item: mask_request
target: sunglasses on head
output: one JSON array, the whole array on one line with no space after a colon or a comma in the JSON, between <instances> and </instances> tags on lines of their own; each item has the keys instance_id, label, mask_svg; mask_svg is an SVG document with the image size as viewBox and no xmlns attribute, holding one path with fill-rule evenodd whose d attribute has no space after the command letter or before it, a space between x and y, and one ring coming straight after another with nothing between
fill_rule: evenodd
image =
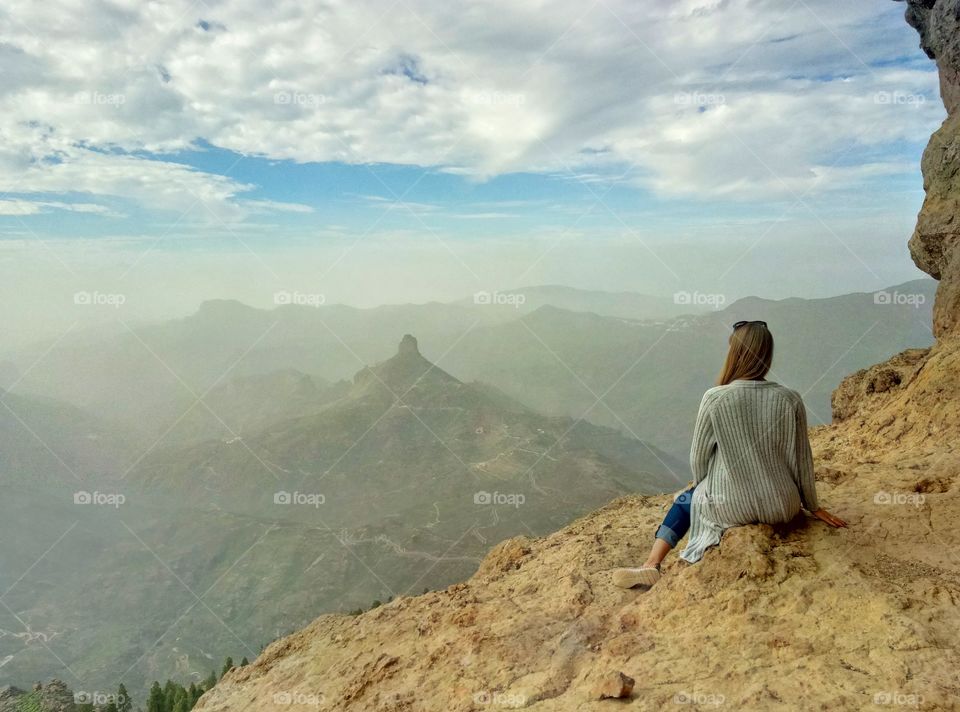
<instances>
[{"instance_id":1,"label":"sunglasses on head","mask_svg":"<svg viewBox=\"0 0 960 712\"><path fill-rule=\"evenodd\" d=\"M754 321L742 320L737 322L733 324L733 330L737 330L739 328L748 324L759 324L766 328L767 326L767 322L758 320Z\"/></svg>"}]
</instances>

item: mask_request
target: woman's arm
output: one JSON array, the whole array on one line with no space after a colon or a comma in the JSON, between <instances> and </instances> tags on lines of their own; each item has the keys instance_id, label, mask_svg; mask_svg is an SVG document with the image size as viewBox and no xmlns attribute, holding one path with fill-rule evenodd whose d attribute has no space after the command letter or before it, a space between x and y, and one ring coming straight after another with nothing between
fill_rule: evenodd
<instances>
[{"instance_id":1,"label":"woman's arm","mask_svg":"<svg viewBox=\"0 0 960 712\"><path fill-rule=\"evenodd\" d=\"M708 391L703 397L699 409L694 432L690 455L690 467L696 484L700 483L707 475L711 458L717 445L708 403L710 392Z\"/></svg>"},{"instance_id":2,"label":"woman's arm","mask_svg":"<svg viewBox=\"0 0 960 712\"><path fill-rule=\"evenodd\" d=\"M803 507L812 513L818 511L820 507L818 501L815 482L813 457L809 439L806 411L802 398L798 400L796 410L796 445L797 449L796 458L797 469L796 476Z\"/></svg>"}]
</instances>

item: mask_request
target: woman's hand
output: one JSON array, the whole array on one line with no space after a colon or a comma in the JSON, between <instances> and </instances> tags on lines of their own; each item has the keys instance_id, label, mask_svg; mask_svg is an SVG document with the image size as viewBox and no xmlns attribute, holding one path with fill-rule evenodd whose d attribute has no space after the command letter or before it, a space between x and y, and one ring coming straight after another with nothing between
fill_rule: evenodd
<instances>
[{"instance_id":1,"label":"woman's hand","mask_svg":"<svg viewBox=\"0 0 960 712\"><path fill-rule=\"evenodd\" d=\"M813 512L813 516L825 522L831 526L839 528L847 527L847 523L843 520L833 515L824 509L821 508Z\"/></svg>"}]
</instances>

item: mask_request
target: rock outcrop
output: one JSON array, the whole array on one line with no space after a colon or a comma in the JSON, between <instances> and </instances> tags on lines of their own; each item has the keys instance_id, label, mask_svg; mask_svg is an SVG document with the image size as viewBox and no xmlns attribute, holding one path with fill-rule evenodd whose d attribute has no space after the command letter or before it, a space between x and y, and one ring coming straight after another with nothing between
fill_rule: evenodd
<instances>
[{"instance_id":1,"label":"rock outcrop","mask_svg":"<svg viewBox=\"0 0 960 712\"><path fill-rule=\"evenodd\" d=\"M0 712L75 712L76 706L74 700L74 695L62 681L55 679L45 684L36 683L32 691L28 692L12 686L0 687Z\"/></svg>"},{"instance_id":2,"label":"rock outcrop","mask_svg":"<svg viewBox=\"0 0 960 712\"><path fill-rule=\"evenodd\" d=\"M941 96L948 115L941 127L934 133L923 155L921 164L924 180L925 198L914 233L909 243L911 254L917 266L941 282L934 307L934 333L938 338L960 330L960 0L908 0L906 20L919 31L921 48L936 61L939 73Z\"/></svg>"},{"instance_id":3,"label":"rock outcrop","mask_svg":"<svg viewBox=\"0 0 960 712\"><path fill-rule=\"evenodd\" d=\"M850 450L825 452L818 436L819 484L823 499L852 524L846 531L804 518L780 529L762 525L730 529L720 546L693 567L669 558L661 582L648 592L618 590L611 583L611 568L643 560L654 528L670 503L670 497L625 497L543 539L512 538L492 550L474 578L445 590L401 599L359 616L325 615L300 632L272 644L252 665L233 671L200 700L199 711L288 710L287 700L315 700L319 709L373 712L420 711L475 711L506 708L545 710L604 710L617 702L599 697L614 670L634 679L631 709L660 709L680 703L736 709L878 709L886 700L922 701L922 709L955 709L960 695L960 640L960 566L955 555L960 541L954 524L960 518L959 455L948 448L903 453Z\"/></svg>"}]
</instances>

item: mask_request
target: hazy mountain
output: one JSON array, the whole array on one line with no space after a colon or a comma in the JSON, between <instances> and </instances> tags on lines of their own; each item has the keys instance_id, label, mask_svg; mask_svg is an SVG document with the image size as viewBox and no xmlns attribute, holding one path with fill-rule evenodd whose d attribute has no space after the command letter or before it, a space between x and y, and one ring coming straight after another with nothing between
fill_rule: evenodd
<instances>
[{"instance_id":1,"label":"hazy mountain","mask_svg":"<svg viewBox=\"0 0 960 712\"><path fill-rule=\"evenodd\" d=\"M851 294L825 299L741 300L720 311L660 321L640 321L612 318L545 307L510 323L476 328L456 343L443 360L444 366L461 374L493 383L510 395L543 412L576 415L629 432L682 458L689 445L693 422L702 393L714 383L722 364L732 324L741 319L761 319L768 322L777 342L772 378L803 393L812 424L830 421L830 395L842 376L909 347L924 346L933 342L929 324L936 281L920 280L879 292Z\"/></svg>"},{"instance_id":2,"label":"hazy mountain","mask_svg":"<svg viewBox=\"0 0 960 712\"><path fill-rule=\"evenodd\" d=\"M243 435L152 449L125 477L99 489L116 503L73 503L73 487L10 487L0 502L0 537L13 543L0 554L0 590L12 587L0 612L0 660L13 655L3 668L11 680L31 680L62 674L62 667L40 640L84 680L84 689L112 689L122 677L133 692L149 679L203 677L226 655L255 657L260 645L327 610L349 610L392 595L444 586L471 574L490 543L522 532L545 533L622 493L671 491L688 477L684 466L666 454L606 427L538 414L486 384L465 383L423 358L413 337L406 336L392 358L358 371L350 382L324 389L302 374L287 372L237 381L211 391L211 403L247 405L261 398L268 424L254 431L253 412L231 414ZM337 395L312 414L278 420L272 402L291 401L295 408L314 408L324 393Z\"/></svg>"},{"instance_id":3,"label":"hazy mountain","mask_svg":"<svg viewBox=\"0 0 960 712\"><path fill-rule=\"evenodd\" d=\"M331 382L350 377L356 370L391 353L401 333L413 333L443 349L474 325L502 320L494 310L450 304L401 305L362 309L338 305L316 307L289 305L262 311L234 301L215 300L203 303L191 317L121 329L90 330L66 336L56 343L42 343L9 355L15 365L32 366L17 385L17 392L35 393L61 399L120 422L133 422L152 433L176 414L171 404L193 398L231 378L293 368Z\"/></svg>"},{"instance_id":4,"label":"hazy mountain","mask_svg":"<svg viewBox=\"0 0 960 712\"><path fill-rule=\"evenodd\" d=\"M460 303L491 307L507 319L529 313L547 305L571 311L594 313L603 316L634 319L659 319L705 311L704 307L687 303L681 298L658 297L635 292L610 292L595 290L586 290L560 285L541 285L499 292L478 292Z\"/></svg>"},{"instance_id":5,"label":"hazy mountain","mask_svg":"<svg viewBox=\"0 0 960 712\"><path fill-rule=\"evenodd\" d=\"M25 396L0 390L0 482L7 484L35 485L56 482L74 484L90 478L96 479L115 471L122 460L125 445L122 433L82 409L48 398Z\"/></svg>"},{"instance_id":6,"label":"hazy mountain","mask_svg":"<svg viewBox=\"0 0 960 712\"><path fill-rule=\"evenodd\" d=\"M606 495L620 489L658 490L684 481L685 465L633 439L564 417L547 418L521 406L490 387L464 383L423 358L413 337L407 335L393 358L359 371L343 395L311 415L279 421L248 437L211 440L186 449L159 448L144 459L131 475L131 480L162 492L171 488L194 497L209 497L213 501L236 497L247 503L270 500L278 489L317 487L329 490L343 512L363 505L365 521L377 521L386 514L394 515L406 507L423 509L425 492L448 502L472 505L472 493L501 483L537 492L540 478L546 477L552 494L538 505L538 512L577 506L591 496L590 486ZM583 476L600 471L605 477L584 483ZM593 438L600 444L591 452Z\"/></svg>"},{"instance_id":7,"label":"hazy mountain","mask_svg":"<svg viewBox=\"0 0 960 712\"><path fill-rule=\"evenodd\" d=\"M183 396L168 405L170 413L169 420L161 425L160 432L164 445L181 444L219 438L230 439L260 430L274 423L319 411L327 403L340 397L348 384L344 383L332 385L320 378L292 369L283 369L278 371L235 377L215 386L202 395L202 401L191 395Z\"/></svg>"},{"instance_id":8,"label":"hazy mountain","mask_svg":"<svg viewBox=\"0 0 960 712\"><path fill-rule=\"evenodd\" d=\"M400 333L417 333L425 341L428 357L458 375L491 383L511 397L546 413L579 417L636 435L683 457L700 394L713 383L720 366L731 322L741 318L767 318L779 342L774 377L806 394L812 423L829 419L829 394L845 372L866 366L903 348L931 343L929 324L935 281L922 279L875 293L850 294L826 299L741 300L721 310L691 316L639 321L544 305L530 311L543 298L565 299L563 289L537 288L521 307L474 303L405 305L360 309L334 305L317 307L289 305L266 311L227 301L207 302L191 317L96 336L90 332L65 338L36 363L48 344L11 355L22 368L34 364L17 386L17 392L33 392L68 401L108 420L135 424L143 431L137 443L148 448L197 397L236 377L293 369L330 382L350 377L361 365L381 359L392 351ZM157 447L177 444L177 432L163 439Z\"/></svg>"}]
</instances>

